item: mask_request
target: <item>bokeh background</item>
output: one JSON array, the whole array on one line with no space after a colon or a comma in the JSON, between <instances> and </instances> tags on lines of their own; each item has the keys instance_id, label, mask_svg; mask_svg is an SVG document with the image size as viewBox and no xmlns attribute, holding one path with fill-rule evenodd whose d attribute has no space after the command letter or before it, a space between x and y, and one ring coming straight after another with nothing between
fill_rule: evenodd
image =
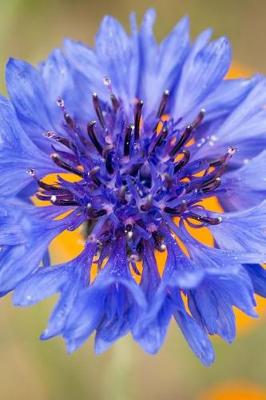
<instances>
[{"instance_id":1,"label":"bokeh background","mask_svg":"<svg viewBox=\"0 0 266 400\"><path fill-rule=\"evenodd\" d=\"M94 356L92 340L74 355L67 355L62 341L58 339L43 343L39 342L38 336L45 326L53 300L49 300L31 309L14 309L11 305L11 299L7 298L0 303L0 400L30 399L43 400L142 400L146 399L161 400L266 400L266 303L258 298L260 320L252 320L237 313L238 339L234 344L228 345L217 339L213 339L217 354L217 362L210 368L203 367L191 352L173 323L170 329L166 343L158 356L148 356L129 338L123 339L104 355ZM60 45L64 36L79 39L91 44L98 25L104 14L112 14L128 26L128 13L135 10L140 18L149 6L157 8L158 17L156 31L158 38L162 38L182 15L190 14L193 37L202 29L209 26L213 27L215 36L226 34L231 39L234 50L234 67L230 76L241 76L257 71L266 73L266 0L137 0L133 2L124 0L0 0L0 90L5 93L4 80L5 64L9 56L21 58L34 63L46 57L51 49Z\"/></svg>"}]
</instances>

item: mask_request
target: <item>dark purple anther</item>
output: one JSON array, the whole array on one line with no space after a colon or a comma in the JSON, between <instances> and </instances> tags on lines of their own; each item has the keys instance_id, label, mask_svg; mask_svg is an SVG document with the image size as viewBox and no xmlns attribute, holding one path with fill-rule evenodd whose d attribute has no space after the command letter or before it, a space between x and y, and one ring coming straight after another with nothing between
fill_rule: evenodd
<instances>
[{"instance_id":1,"label":"dark purple anther","mask_svg":"<svg viewBox=\"0 0 266 400\"><path fill-rule=\"evenodd\" d=\"M176 173L178 172L189 162L190 158L190 152L187 150L183 150L182 153L183 154L183 158L175 165L174 169L174 173Z\"/></svg>"},{"instance_id":2,"label":"dark purple anther","mask_svg":"<svg viewBox=\"0 0 266 400\"><path fill-rule=\"evenodd\" d=\"M134 125L133 126L132 124L128 126L126 130L124 144L124 156L128 156L130 154L130 150L132 135L133 135Z\"/></svg>"},{"instance_id":3,"label":"dark purple anther","mask_svg":"<svg viewBox=\"0 0 266 400\"><path fill-rule=\"evenodd\" d=\"M135 125L135 140L138 140L140 135L140 126L141 116L143 105L144 104L142 100L138 100L135 107L135 119L134 121Z\"/></svg>"},{"instance_id":4,"label":"dark purple anther","mask_svg":"<svg viewBox=\"0 0 266 400\"><path fill-rule=\"evenodd\" d=\"M189 213L187 217L195 220L199 222L206 223L208 225L217 225L221 223L222 222L222 218L220 217L209 217L197 215L198 214Z\"/></svg>"},{"instance_id":5,"label":"dark purple anther","mask_svg":"<svg viewBox=\"0 0 266 400\"><path fill-rule=\"evenodd\" d=\"M169 98L169 94L170 94L169 90L165 90L162 97L157 114L157 117L160 118L161 118L165 111L166 106Z\"/></svg>"},{"instance_id":6,"label":"dark purple anther","mask_svg":"<svg viewBox=\"0 0 266 400\"><path fill-rule=\"evenodd\" d=\"M99 153L101 155L102 155L103 149L96 136L95 131L95 127L96 121L92 121L88 123L87 128L87 132L92 142Z\"/></svg>"},{"instance_id":7,"label":"dark purple anther","mask_svg":"<svg viewBox=\"0 0 266 400\"><path fill-rule=\"evenodd\" d=\"M64 112L64 118L67 124L71 129L75 129L75 125L74 121L70 115L66 112Z\"/></svg>"},{"instance_id":8,"label":"dark purple anther","mask_svg":"<svg viewBox=\"0 0 266 400\"><path fill-rule=\"evenodd\" d=\"M105 129L105 122L102 110L98 96L96 93L93 93L92 97L93 103L94 108L97 115L99 121L103 129L104 127Z\"/></svg>"},{"instance_id":9,"label":"dark purple anther","mask_svg":"<svg viewBox=\"0 0 266 400\"><path fill-rule=\"evenodd\" d=\"M84 175L84 173L76 168L71 166L61 159L59 155L57 153L53 153L51 154L51 158L55 163L55 164L64 169L72 173L81 177L85 176Z\"/></svg>"},{"instance_id":10,"label":"dark purple anther","mask_svg":"<svg viewBox=\"0 0 266 400\"><path fill-rule=\"evenodd\" d=\"M205 111L206 110L202 109L193 123L187 126L181 135L179 139L172 149L169 156L174 157L181 148L186 144L189 139L191 135L192 131L198 127L202 121L205 115Z\"/></svg>"},{"instance_id":11,"label":"dark purple anther","mask_svg":"<svg viewBox=\"0 0 266 400\"><path fill-rule=\"evenodd\" d=\"M116 96L112 93L110 97L111 97L111 101L113 108L114 112L116 113L119 108L119 104L120 105L119 101Z\"/></svg>"},{"instance_id":12,"label":"dark purple anther","mask_svg":"<svg viewBox=\"0 0 266 400\"><path fill-rule=\"evenodd\" d=\"M180 149L185 145L189 138L193 130L193 126L192 125L188 125L184 131L181 135L181 136L170 152L170 156L173 157L177 154Z\"/></svg>"},{"instance_id":13,"label":"dark purple anther","mask_svg":"<svg viewBox=\"0 0 266 400\"><path fill-rule=\"evenodd\" d=\"M113 159L114 153L111 149L107 154L106 157L106 167L107 171L111 176L114 172L113 163Z\"/></svg>"}]
</instances>

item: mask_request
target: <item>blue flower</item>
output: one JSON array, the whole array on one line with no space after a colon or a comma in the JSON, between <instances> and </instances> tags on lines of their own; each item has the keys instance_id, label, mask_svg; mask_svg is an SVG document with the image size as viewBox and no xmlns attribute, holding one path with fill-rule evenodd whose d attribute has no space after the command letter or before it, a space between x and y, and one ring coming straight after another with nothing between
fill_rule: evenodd
<instances>
[{"instance_id":1,"label":"blue flower","mask_svg":"<svg viewBox=\"0 0 266 400\"><path fill-rule=\"evenodd\" d=\"M57 49L36 68L25 62L13 59L7 63L6 80L9 99L0 97L0 191L2 200L0 207L0 291L2 295L14 290L14 304L20 306L32 305L55 293L61 294L41 339L60 335L66 340L68 351L74 351L95 332L95 352L103 352L117 339L129 333L149 353L156 353L163 343L170 321L173 317L191 348L204 364L209 365L215 358L209 336L218 335L230 343L235 337L234 306L251 316L256 316L254 294L266 297L266 273L261 264L266 261L264 246L266 237L266 152L266 79L258 75L250 79L226 80L225 76L231 64L231 47L226 37L211 42L211 30L206 30L191 44L188 18L183 18L159 45L153 36L154 10L148 10L139 29L133 14L131 18L131 35L127 34L119 23L111 17L104 17L97 35L94 49L67 39L62 50ZM81 226L84 234L84 249L76 258L60 265L50 265L48 252L51 241L65 230L73 231ZM208 200L215 196L224 212L210 210ZM214 245L208 245L198 238L197 231L207 232ZM158 252L166 253L165 265L158 267Z\"/></svg>"}]
</instances>

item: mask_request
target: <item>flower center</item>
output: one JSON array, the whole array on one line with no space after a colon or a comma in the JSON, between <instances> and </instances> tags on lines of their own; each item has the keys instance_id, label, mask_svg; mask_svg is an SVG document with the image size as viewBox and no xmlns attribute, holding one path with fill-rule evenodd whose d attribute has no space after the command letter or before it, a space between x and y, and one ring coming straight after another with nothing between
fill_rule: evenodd
<instances>
[{"instance_id":1,"label":"flower center","mask_svg":"<svg viewBox=\"0 0 266 400\"><path fill-rule=\"evenodd\" d=\"M202 204L206 198L216 195L221 183L221 178L227 163L236 150L230 147L225 154L215 160L197 159L197 151L201 139L199 129L206 112L202 109L191 124L182 128L182 120L175 120L168 112L170 92L164 91L157 111L149 115L142 100L137 100L127 108L120 99L115 96L110 88L110 101L101 101L95 92L92 96L92 103L94 108L96 119L88 122L87 126L79 125L66 109L63 98L56 101L62 111L63 119L62 133L47 131L45 135L51 144L51 158L59 172L53 184L48 183L33 170L28 170L38 181L39 189L35 197L42 201L48 201L55 207L71 211L67 217L69 222L68 230L72 230L83 224L86 240L98 243L100 253L105 254L112 240L124 234L126 238L128 256L133 264L142 258L143 241L152 240L155 249L163 252L166 248L161 227L163 223L170 226L174 218L179 218L191 227L197 228L221 223L221 218L209 216ZM63 178L59 171L64 171L77 177L76 182Z\"/></svg>"}]
</instances>

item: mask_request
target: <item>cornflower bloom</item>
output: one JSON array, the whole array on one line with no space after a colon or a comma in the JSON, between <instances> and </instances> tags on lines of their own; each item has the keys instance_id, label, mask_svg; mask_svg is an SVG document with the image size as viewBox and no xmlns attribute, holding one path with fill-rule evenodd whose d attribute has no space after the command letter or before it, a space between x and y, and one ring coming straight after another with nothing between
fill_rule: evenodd
<instances>
[{"instance_id":1,"label":"cornflower bloom","mask_svg":"<svg viewBox=\"0 0 266 400\"><path fill-rule=\"evenodd\" d=\"M191 44L188 17L183 18L159 45L153 36L154 10L148 10L138 30L134 14L131 18L131 35L127 34L119 23L111 17L104 17L97 35L94 49L67 39L62 50L57 49L36 68L25 62L12 59L7 64L6 79L9 98L0 97L0 164L1 222L0 291L2 295L14 290L14 305L29 306L57 292L60 298L41 337L45 340L59 334L66 340L68 351L73 352L95 331L95 352L103 352L116 340L130 332L138 343L149 353L156 353L162 345L172 316L195 353L206 366L213 361L215 355L208 335L218 335L230 343L235 337L234 306L251 316L256 316L254 293L266 297L266 274L261 264L265 261L266 211L265 192L266 170L266 82L264 77L257 75L249 79L226 80L225 76L231 64L231 47L226 37L211 42L211 30L204 31ZM52 240L65 230L72 231L83 229L84 249L76 258L60 265L50 265L47 251ZM212 240L208 244L199 239L198 231L204 231ZM211 198L216 198L221 208L214 211L209 208ZM158 266L158 252L165 253L165 265Z\"/></svg>"}]
</instances>

